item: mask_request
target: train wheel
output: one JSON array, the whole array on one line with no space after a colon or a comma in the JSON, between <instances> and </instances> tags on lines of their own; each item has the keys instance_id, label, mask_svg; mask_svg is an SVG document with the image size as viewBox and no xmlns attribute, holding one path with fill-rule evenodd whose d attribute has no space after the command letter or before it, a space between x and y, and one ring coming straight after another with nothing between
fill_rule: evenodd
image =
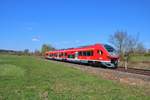
<instances>
[{"instance_id":1,"label":"train wheel","mask_svg":"<svg viewBox=\"0 0 150 100\"><path fill-rule=\"evenodd\" d=\"M93 66L93 61L88 61L88 64L91 66Z\"/></svg>"}]
</instances>

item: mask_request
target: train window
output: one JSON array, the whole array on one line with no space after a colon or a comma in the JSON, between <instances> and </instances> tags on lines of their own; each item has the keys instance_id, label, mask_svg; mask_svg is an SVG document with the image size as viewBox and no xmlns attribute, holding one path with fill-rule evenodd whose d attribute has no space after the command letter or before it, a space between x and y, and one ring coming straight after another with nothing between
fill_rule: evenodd
<instances>
[{"instance_id":1,"label":"train window","mask_svg":"<svg viewBox=\"0 0 150 100\"><path fill-rule=\"evenodd\" d=\"M80 50L79 55L80 56L82 56L82 52Z\"/></svg>"},{"instance_id":2,"label":"train window","mask_svg":"<svg viewBox=\"0 0 150 100\"><path fill-rule=\"evenodd\" d=\"M67 56L67 53L65 53L65 56Z\"/></svg>"},{"instance_id":3,"label":"train window","mask_svg":"<svg viewBox=\"0 0 150 100\"><path fill-rule=\"evenodd\" d=\"M59 53L59 57L61 57L61 53Z\"/></svg>"},{"instance_id":4,"label":"train window","mask_svg":"<svg viewBox=\"0 0 150 100\"><path fill-rule=\"evenodd\" d=\"M91 56L93 56L93 51L89 51L91 52Z\"/></svg>"},{"instance_id":5,"label":"train window","mask_svg":"<svg viewBox=\"0 0 150 100\"><path fill-rule=\"evenodd\" d=\"M68 58L71 58L73 56L69 55L68 54Z\"/></svg>"},{"instance_id":6,"label":"train window","mask_svg":"<svg viewBox=\"0 0 150 100\"><path fill-rule=\"evenodd\" d=\"M91 56L91 52L89 51L87 51L86 54L86 56Z\"/></svg>"},{"instance_id":7,"label":"train window","mask_svg":"<svg viewBox=\"0 0 150 100\"><path fill-rule=\"evenodd\" d=\"M83 56L86 56L86 51L83 51Z\"/></svg>"},{"instance_id":8,"label":"train window","mask_svg":"<svg viewBox=\"0 0 150 100\"><path fill-rule=\"evenodd\" d=\"M83 51L81 51L81 56L83 56Z\"/></svg>"},{"instance_id":9,"label":"train window","mask_svg":"<svg viewBox=\"0 0 150 100\"><path fill-rule=\"evenodd\" d=\"M61 53L61 56L63 56L63 53Z\"/></svg>"},{"instance_id":10,"label":"train window","mask_svg":"<svg viewBox=\"0 0 150 100\"><path fill-rule=\"evenodd\" d=\"M75 58L75 55L72 55L72 58Z\"/></svg>"},{"instance_id":11,"label":"train window","mask_svg":"<svg viewBox=\"0 0 150 100\"><path fill-rule=\"evenodd\" d=\"M109 45L105 44L104 46L107 51L110 52L115 52L115 49Z\"/></svg>"},{"instance_id":12,"label":"train window","mask_svg":"<svg viewBox=\"0 0 150 100\"><path fill-rule=\"evenodd\" d=\"M75 55L68 55L68 58L75 58Z\"/></svg>"},{"instance_id":13,"label":"train window","mask_svg":"<svg viewBox=\"0 0 150 100\"><path fill-rule=\"evenodd\" d=\"M79 56L93 56L93 51L80 51L79 54Z\"/></svg>"},{"instance_id":14,"label":"train window","mask_svg":"<svg viewBox=\"0 0 150 100\"><path fill-rule=\"evenodd\" d=\"M70 58L70 56L69 54L67 58Z\"/></svg>"},{"instance_id":15,"label":"train window","mask_svg":"<svg viewBox=\"0 0 150 100\"><path fill-rule=\"evenodd\" d=\"M93 51L86 51L86 56L93 56Z\"/></svg>"}]
</instances>

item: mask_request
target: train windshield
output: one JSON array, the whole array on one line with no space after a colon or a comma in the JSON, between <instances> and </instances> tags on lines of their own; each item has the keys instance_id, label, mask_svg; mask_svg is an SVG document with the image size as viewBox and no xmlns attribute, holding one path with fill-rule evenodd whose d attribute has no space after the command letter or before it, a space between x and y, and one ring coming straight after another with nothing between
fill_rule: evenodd
<instances>
[{"instance_id":1,"label":"train windshield","mask_svg":"<svg viewBox=\"0 0 150 100\"><path fill-rule=\"evenodd\" d=\"M106 44L104 46L107 51L112 55L117 55L117 51L111 46Z\"/></svg>"}]
</instances>

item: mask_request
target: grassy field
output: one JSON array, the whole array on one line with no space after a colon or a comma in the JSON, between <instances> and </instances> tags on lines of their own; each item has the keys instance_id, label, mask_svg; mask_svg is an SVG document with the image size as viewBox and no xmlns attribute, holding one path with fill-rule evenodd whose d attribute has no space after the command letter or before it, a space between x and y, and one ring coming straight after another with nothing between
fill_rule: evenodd
<instances>
[{"instance_id":1,"label":"grassy field","mask_svg":"<svg viewBox=\"0 0 150 100\"><path fill-rule=\"evenodd\" d=\"M135 55L130 57L130 61L137 62L150 62L150 55L146 56L142 55Z\"/></svg>"},{"instance_id":2,"label":"grassy field","mask_svg":"<svg viewBox=\"0 0 150 100\"><path fill-rule=\"evenodd\" d=\"M102 79L102 78L91 75L84 73L77 69L66 67L62 65L52 63L47 60L42 59L34 57L26 56L4 55L0 55L0 100L45 100L49 99L50 100L83 100L150 100L150 88L131 86L120 84L119 83L108 80Z\"/></svg>"},{"instance_id":3,"label":"grassy field","mask_svg":"<svg viewBox=\"0 0 150 100\"><path fill-rule=\"evenodd\" d=\"M133 55L129 58L128 67L130 68L134 68L141 69L150 70L150 55L145 56L143 55ZM119 66L124 66L124 62L122 60L119 64Z\"/></svg>"}]
</instances>

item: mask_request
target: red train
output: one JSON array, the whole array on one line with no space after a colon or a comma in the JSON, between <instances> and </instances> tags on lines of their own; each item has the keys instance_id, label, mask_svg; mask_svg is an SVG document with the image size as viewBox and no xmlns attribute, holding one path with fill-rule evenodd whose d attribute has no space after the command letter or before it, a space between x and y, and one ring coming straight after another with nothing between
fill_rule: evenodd
<instances>
[{"instance_id":1,"label":"red train","mask_svg":"<svg viewBox=\"0 0 150 100\"><path fill-rule=\"evenodd\" d=\"M85 63L87 63L91 65L102 65L106 67L112 68L116 68L118 65L118 61L119 57L116 51L112 46L105 44L96 44L94 45L84 46L76 48L71 48L59 50L53 51L49 51L45 53L45 58L58 60L74 62Z\"/></svg>"}]
</instances>

